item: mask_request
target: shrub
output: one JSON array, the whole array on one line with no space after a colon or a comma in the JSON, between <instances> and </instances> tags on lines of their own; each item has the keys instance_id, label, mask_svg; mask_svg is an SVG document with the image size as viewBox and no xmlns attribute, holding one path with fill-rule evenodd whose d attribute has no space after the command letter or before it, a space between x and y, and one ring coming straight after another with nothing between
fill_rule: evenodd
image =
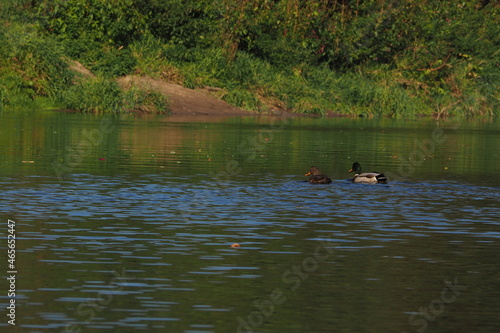
<instances>
[{"instance_id":1,"label":"shrub","mask_svg":"<svg viewBox=\"0 0 500 333\"><path fill-rule=\"evenodd\" d=\"M41 36L32 29L30 25L20 26L15 25L10 28L5 36L5 41L6 45L5 52L11 67L11 77L17 76L23 82L19 84L32 91L33 99L36 95L56 98L58 93L70 85L74 76L73 72L69 69L68 65L64 59L64 54L63 49L60 44L53 39Z\"/></svg>"}]
</instances>

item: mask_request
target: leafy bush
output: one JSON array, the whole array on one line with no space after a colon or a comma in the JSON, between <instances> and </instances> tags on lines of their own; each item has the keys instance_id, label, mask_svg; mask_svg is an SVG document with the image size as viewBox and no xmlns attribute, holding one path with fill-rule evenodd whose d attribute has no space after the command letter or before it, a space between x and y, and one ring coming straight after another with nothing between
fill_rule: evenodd
<instances>
[{"instance_id":1,"label":"leafy bush","mask_svg":"<svg viewBox=\"0 0 500 333\"><path fill-rule=\"evenodd\" d=\"M8 29L4 30L0 33L0 42L2 46L0 50L0 90L2 90L2 109L38 108L43 109L52 107L50 101L56 100L62 91L70 86L74 78L74 74L69 68L64 58L64 50L56 40L42 36L37 33L33 25L13 23L8 25Z\"/></svg>"},{"instance_id":2,"label":"leafy bush","mask_svg":"<svg viewBox=\"0 0 500 333\"><path fill-rule=\"evenodd\" d=\"M45 30L57 35L64 39L73 40L80 39L94 41L104 44L117 46L126 46L132 41L142 34L146 27L145 16L141 14L137 7L141 4L137 1L129 0L112 1L106 0L56 0L41 2L38 8L40 22Z\"/></svg>"},{"instance_id":3,"label":"leafy bush","mask_svg":"<svg viewBox=\"0 0 500 333\"><path fill-rule=\"evenodd\" d=\"M76 60L85 65L88 69L97 74L110 78L126 75L131 73L136 69L137 61L129 48L118 48L110 46L104 46L95 41L82 39L77 39L75 40L64 40L65 51L69 58Z\"/></svg>"}]
</instances>

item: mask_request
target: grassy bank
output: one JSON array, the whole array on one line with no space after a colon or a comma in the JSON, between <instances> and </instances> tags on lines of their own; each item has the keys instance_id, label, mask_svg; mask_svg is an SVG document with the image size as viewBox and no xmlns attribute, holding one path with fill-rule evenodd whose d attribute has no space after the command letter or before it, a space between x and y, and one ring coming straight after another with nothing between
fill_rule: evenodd
<instances>
[{"instance_id":1,"label":"grassy bank","mask_svg":"<svg viewBox=\"0 0 500 333\"><path fill-rule=\"evenodd\" d=\"M133 111L159 113L167 113L169 109L169 102L167 98L152 90L143 90L135 88L124 90L120 87L114 78L100 74L96 76L87 76L72 68L73 62L67 55L61 42L51 36L46 36L40 33L36 25L26 24L15 22L4 23L5 28L0 34L0 43L3 47L0 56L0 111L43 110L66 109L97 113L115 113Z\"/></svg>"},{"instance_id":2,"label":"grassy bank","mask_svg":"<svg viewBox=\"0 0 500 333\"><path fill-rule=\"evenodd\" d=\"M123 91L115 82L117 77L131 74L146 75L192 88L209 86L218 88L218 96L230 104L251 110L264 111L277 108L299 113L333 113L356 116L416 117L422 115L438 117L453 116L491 116L499 114L500 88L500 4L488 1L422 1L417 4L412 1L301 1L237 0L180 2L173 0L144 1L140 0L107 1L103 0L29 1L17 0L3 6L1 42L0 96L3 109L48 108L68 108L91 112L119 112L133 108L162 113L169 109L164 97L150 91ZM70 59L79 61L94 73L95 77L83 77L70 69Z\"/></svg>"}]
</instances>

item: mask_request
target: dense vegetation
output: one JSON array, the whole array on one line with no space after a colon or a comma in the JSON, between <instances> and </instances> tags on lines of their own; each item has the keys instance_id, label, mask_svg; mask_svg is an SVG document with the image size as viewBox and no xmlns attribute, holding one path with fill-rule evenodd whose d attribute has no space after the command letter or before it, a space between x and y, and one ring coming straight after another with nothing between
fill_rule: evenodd
<instances>
[{"instance_id":1,"label":"dense vegetation","mask_svg":"<svg viewBox=\"0 0 500 333\"><path fill-rule=\"evenodd\" d=\"M58 107L101 112L138 108L147 100L148 110L164 110L163 100L152 92L137 90L124 92L115 81L116 77L131 74L152 76L189 87L214 86L222 89L221 98L234 105L254 110L264 110L273 107L306 113L331 112L354 115L408 117L419 115L448 116L497 115L500 102L500 5L498 1L480 0L446 1L432 0L224 0L12 0L2 5L0 40L0 101L3 108ZM92 78L78 77L70 68L70 59L81 63L97 75Z\"/></svg>"}]
</instances>

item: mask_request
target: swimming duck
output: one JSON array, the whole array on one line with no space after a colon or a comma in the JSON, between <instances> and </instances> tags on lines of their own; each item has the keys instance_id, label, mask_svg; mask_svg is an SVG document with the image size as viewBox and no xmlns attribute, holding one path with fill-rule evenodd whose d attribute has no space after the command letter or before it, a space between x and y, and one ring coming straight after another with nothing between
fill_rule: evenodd
<instances>
[{"instance_id":1,"label":"swimming duck","mask_svg":"<svg viewBox=\"0 0 500 333\"><path fill-rule=\"evenodd\" d=\"M381 173L375 172L366 173L362 173L361 165L357 162L353 163L352 168L347 172L355 172L354 176L351 180L356 183L387 183L388 178Z\"/></svg>"},{"instance_id":2,"label":"swimming duck","mask_svg":"<svg viewBox=\"0 0 500 333\"><path fill-rule=\"evenodd\" d=\"M309 171L305 176L310 176L308 182L312 184L329 184L333 181L327 176L321 173L320 169L318 167L312 166Z\"/></svg>"}]
</instances>

